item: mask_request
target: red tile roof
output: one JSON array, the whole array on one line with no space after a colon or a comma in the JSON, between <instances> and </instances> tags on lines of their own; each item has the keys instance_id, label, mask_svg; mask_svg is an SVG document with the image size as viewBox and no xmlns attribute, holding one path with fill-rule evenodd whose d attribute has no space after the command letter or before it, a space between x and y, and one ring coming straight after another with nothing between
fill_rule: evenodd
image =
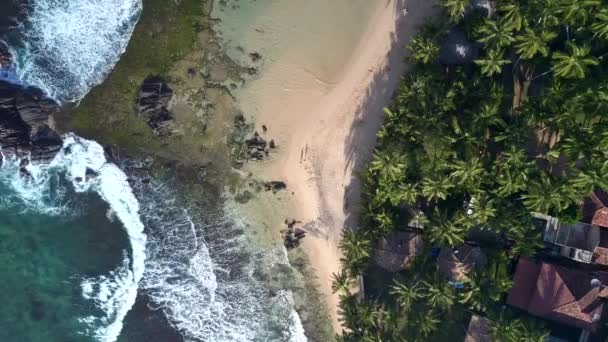
<instances>
[{"instance_id":1,"label":"red tile roof","mask_svg":"<svg viewBox=\"0 0 608 342\"><path fill-rule=\"evenodd\" d=\"M594 329L602 313L604 301L600 296L601 287L591 287L592 277L588 273L546 263L537 264L527 258L520 258L514 278L514 284L507 297L507 304L525 310L534 315L565 324L585 329ZM608 274L604 273L598 275L602 284L608 284Z\"/></svg>"},{"instance_id":2,"label":"red tile roof","mask_svg":"<svg viewBox=\"0 0 608 342\"><path fill-rule=\"evenodd\" d=\"M602 190L597 190L593 191L585 201L583 207L583 215L585 222L587 222L601 227L608 228L608 193Z\"/></svg>"},{"instance_id":3,"label":"red tile roof","mask_svg":"<svg viewBox=\"0 0 608 342\"><path fill-rule=\"evenodd\" d=\"M608 248L598 246L594 249L593 254L594 252L593 258L593 262L597 264L604 265L608 265Z\"/></svg>"}]
</instances>

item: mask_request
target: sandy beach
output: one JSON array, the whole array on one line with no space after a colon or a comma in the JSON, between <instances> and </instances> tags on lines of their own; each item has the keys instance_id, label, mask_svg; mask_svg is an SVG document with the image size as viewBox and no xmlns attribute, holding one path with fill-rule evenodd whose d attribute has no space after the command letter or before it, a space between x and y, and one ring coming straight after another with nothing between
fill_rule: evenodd
<instances>
[{"instance_id":1,"label":"sandy beach","mask_svg":"<svg viewBox=\"0 0 608 342\"><path fill-rule=\"evenodd\" d=\"M407 52L404 47L425 19L434 13L433 1L417 0L382 0L373 5L372 15L367 18L363 32L346 59L328 73L312 68L308 65L298 65L298 61L307 61L302 56L294 57L287 54L279 56L266 65L259 78L251 82L240 96L240 101L249 105L249 112L255 112L255 121L260 133L262 124L268 127L267 136L276 140L280 147L268 163L250 164L249 169L262 178L285 181L293 195L289 206L266 203L266 217L279 217L264 224L277 225L283 217L294 217L303 222L302 226L308 233L302 245L318 278L319 291L326 297L334 331L341 331L338 315L338 296L331 293L332 275L340 270L340 251L338 246L343 228L356 228L361 187L356 175L370 158L375 144L375 135L382 121L383 109L388 103L406 67L403 61ZM309 58L322 55L317 52L310 52ZM281 210L289 207L293 211L281 214ZM272 202L267 197L263 201Z\"/></svg>"}]
</instances>

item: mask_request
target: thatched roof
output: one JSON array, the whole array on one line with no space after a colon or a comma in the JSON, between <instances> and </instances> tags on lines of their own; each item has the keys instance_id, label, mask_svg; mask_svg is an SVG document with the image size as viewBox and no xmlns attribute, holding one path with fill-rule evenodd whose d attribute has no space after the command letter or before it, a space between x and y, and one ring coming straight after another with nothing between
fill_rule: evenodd
<instances>
[{"instance_id":1,"label":"thatched roof","mask_svg":"<svg viewBox=\"0 0 608 342\"><path fill-rule=\"evenodd\" d=\"M467 333L464 342L492 342L490 331L490 326L489 321L485 318L474 314L471 318L467 329Z\"/></svg>"},{"instance_id":2,"label":"thatched roof","mask_svg":"<svg viewBox=\"0 0 608 342\"><path fill-rule=\"evenodd\" d=\"M439 59L440 63L448 65L459 65L472 63L479 55L479 44L468 40L464 32L457 28L453 28L448 33L442 42L439 54Z\"/></svg>"},{"instance_id":3,"label":"thatched roof","mask_svg":"<svg viewBox=\"0 0 608 342\"><path fill-rule=\"evenodd\" d=\"M456 281L462 280L466 276L475 268L483 267L488 260L482 250L478 247L474 247L468 244L464 244L454 248L442 248L437 261L440 272L446 276L449 280Z\"/></svg>"},{"instance_id":4,"label":"thatched roof","mask_svg":"<svg viewBox=\"0 0 608 342\"><path fill-rule=\"evenodd\" d=\"M413 232L395 232L383 238L378 243L375 254L375 260L379 266L391 272L396 272L405 269L412 261L418 255L422 254L424 245L423 240L421 235Z\"/></svg>"}]
</instances>

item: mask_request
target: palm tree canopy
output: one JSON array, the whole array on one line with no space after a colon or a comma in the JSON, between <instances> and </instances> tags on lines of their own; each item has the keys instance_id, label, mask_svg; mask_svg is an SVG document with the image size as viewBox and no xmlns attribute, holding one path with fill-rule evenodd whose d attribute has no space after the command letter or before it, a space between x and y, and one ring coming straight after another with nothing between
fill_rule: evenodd
<instances>
[{"instance_id":1,"label":"palm tree canopy","mask_svg":"<svg viewBox=\"0 0 608 342\"><path fill-rule=\"evenodd\" d=\"M537 32L529 28L526 28L524 33L515 38L517 42L515 45L517 53L521 56L522 59L531 59L540 54L544 57L547 57L549 53L548 43L557 37L557 34L553 32L541 31Z\"/></svg>"},{"instance_id":2,"label":"palm tree canopy","mask_svg":"<svg viewBox=\"0 0 608 342\"><path fill-rule=\"evenodd\" d=\"M595 15L594 19L595 19L591 26L591 29L594 35L598 36L604 39L608 39L608 8L603 8Z\"/></svg>"},{"instance_id":3,"label":"palm tree canopy","mask_svg":"<svg viewBox=\"0 0 608 342\"><path fill-rule=\"evenodd\" d=\"M590 55L591 49L586 46L578 46L571 42L566 42L568 53L558 51L552 54L553 64L553 70L556 77L571 78L577 78L581 79L586 77L588 68L590 66L595 66L599 65L599 60L595 57Z\"/></svg>"},{"instance_id":4,"label":"palm tree canopy","mask_svg":"<svg viewBox=\"0 0 608 342\"><path fill-rule=\"evenodd\" d=\"M491 48L505 48L511 45L515 40L512 33L512 28L503 20L498 21L486 19L483 25L478 29L477 33L479 37L478 41L486 44Z\"/></svg>"},{"instance_id":5,"label":"palm tree canopy","mask_svg":"<svg viewBox=\"0 0 608 342\"><path fill-rule=\"evenodd\" d=\"M459 22L464 16L466 9L470 5L470 0L442 0L440 4L447 12L453 22Z\"/></svg>"},{"instance_id":6,"label":"palm tree canopy","mask_svg":"<svg viewBox=\"0 0 608 342\"><path fill-rule=\"evenodd\" d=\"M510 61L504 58L504 51L496 49L488 50L487 55L482 59L475 60L474 63L480 66L482 74L488 76L488 77L501 73L503 66L510 63Z\"/></svg>"}]
</instances>

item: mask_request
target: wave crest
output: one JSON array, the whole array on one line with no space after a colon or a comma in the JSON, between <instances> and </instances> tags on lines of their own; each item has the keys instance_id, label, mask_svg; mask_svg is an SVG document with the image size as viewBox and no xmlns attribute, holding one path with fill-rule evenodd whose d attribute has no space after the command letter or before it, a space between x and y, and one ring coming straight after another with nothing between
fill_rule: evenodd
<instances>
[{"instance_id":1,"label":"wave crest","mask_svg":"<svg viewBox=\"0 0 608 342\"><path fill-rule=\"evenodd\" d=\"M18 28L19 44L12 46L11 51L15 59L14 72L23 83L42 89L47 95L61 102L77 101L84 97L92 87L102 82L125 51L142 9L142 0L33 0L24 24Z\"/></svg>"}]
</instances>

